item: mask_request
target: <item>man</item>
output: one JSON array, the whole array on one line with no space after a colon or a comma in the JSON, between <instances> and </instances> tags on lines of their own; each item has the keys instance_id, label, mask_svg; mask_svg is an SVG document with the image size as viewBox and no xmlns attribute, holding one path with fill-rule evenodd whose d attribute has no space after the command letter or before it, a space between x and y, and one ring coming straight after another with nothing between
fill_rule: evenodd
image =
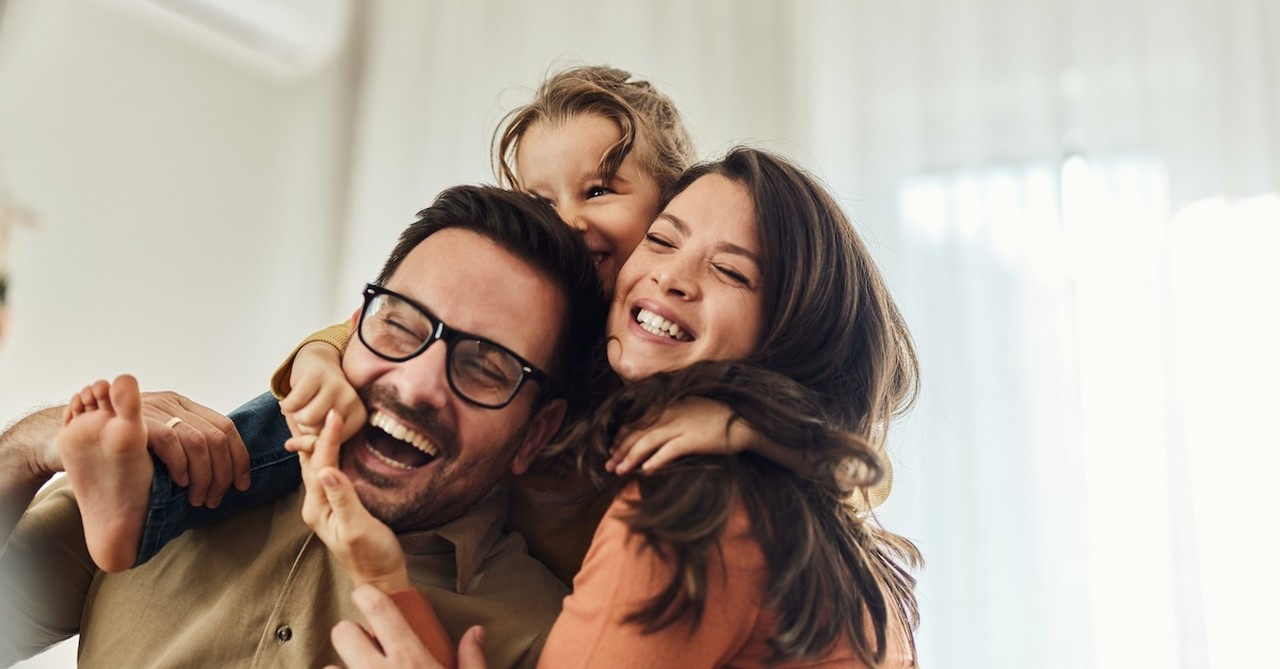
<instances>
[{"instance_id":1,"label":"man","mask_svg":"<svg viewBox=\"0 0 1280 669\"><path fill-rule=\"evenodd\" d=\"M564 593L563 585L528 555L520 537L502 533L506 505L498 481L509 472L520 474L561 424L566 405L552 379L576 379L590 347L581 340L602 322L595 272L585 246L548 208L522 195L483 186L448 189L406 230L375 285L367 287L360 325L344 356L343 369L364 402L371 421L342 446L341 469L352 481L364 506L398 533L414 584L425 592L455 639L471 625L484 624L496 640L485 649L490 666L533 666ZM13 531L0 562L0 663L10 663L79 632L81 666L317 666L338 661L329 641L330 629L341 619L355 617L349 577L300 519L301 491L181 536L142 567L109 576L92 568L70 487L56 484L40 494ZM39 415L0 436L0 485L7 509L27 498L61 466L47 429L49 415ZM237 423L244 440L283 439L289 435L276 409L250 408L256 420ZM0 532L8 529L0 508Z\"/></svg>"}]
</instances>

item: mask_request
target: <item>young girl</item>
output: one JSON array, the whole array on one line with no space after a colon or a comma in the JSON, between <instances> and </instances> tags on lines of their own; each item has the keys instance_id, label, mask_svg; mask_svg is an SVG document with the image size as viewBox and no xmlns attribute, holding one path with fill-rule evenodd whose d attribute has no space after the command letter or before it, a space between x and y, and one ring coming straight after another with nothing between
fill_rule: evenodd
<instances>
[{"instance_id":1,"label":"young girl","mask_svg":"<svg viewBox=\"0 0 1280 669\"><path fill-rule=\"evenodd\" d=\"M918 389L917 363L908 331L861 241L828 194L801 170L766 152L737 148L724 159L694 168L672 188L673 196L619 275L608 323L610 365L626 383L589 419L574 424L562 444L593 474L599 474L622 425L644 431L664 408L693 397L711 398L733 408L735 417L810 464L803 474L751 454L685 458L652 475L630 479L602 476L603 488L616 493L540 658L539 667L759 667L905 667L914 665L912 633L917 618L911 569L920 563L916 547L870 522L850 495L873 485L882 473L878 449L892 416L910 406ZM369 564L394 574L404 569L395 537L358 505L333 503L354 496L337 463L336 414L317 437L291 439L302 458L308 504L332 507L306 520L362 583ZM344 625L339 648L345 659L377 652L374 640ZM459 650L459 658L476 656L474 646ZM662 315L659 330L645 313ZM343 539L349 536L368 538L357 546Z\"/></svg>"}]
</instances>

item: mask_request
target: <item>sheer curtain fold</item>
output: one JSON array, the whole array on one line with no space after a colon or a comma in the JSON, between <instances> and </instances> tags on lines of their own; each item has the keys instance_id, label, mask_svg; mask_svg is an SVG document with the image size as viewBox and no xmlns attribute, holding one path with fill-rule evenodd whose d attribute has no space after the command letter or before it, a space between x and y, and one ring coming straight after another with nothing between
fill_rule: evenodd
<instances>
[{"instance_id":1,"label":"sheer curtain fold","mask_svg":"<svg viewBox=\"0 0 1280 669\"><path fill-rule=\"evenodd\" d=\"M1273 553L1275 539L1251 533L1255 492L1267 486L1250 472L1269 471L1276 440L1262 422L1220 402L1222 390L1232 388L1230 404L1280 401L1267 382L1280 368L1252 333L1277 331L1280 314L1268 295L1280 278L1256 262L1280 226L1273 193L1280 192L1279 9L1271 0L1120 2L1089 0L1027 3L991 0L826 3L808 6L806 23L815 35L807 64L831 72L809 90L806 132L822 167L835 184L852 184L862 225L888 250L886 267L919 342L925 370L925 396L899 437L900 481L917 480L885 510L933 559L922 578L924 658L951 667L1232 666L1253 657L1248 631L1280 619L1242 601L1232 558ZM1212 331L1251 342L1238 348L1210 344ZM1279 588L1274 576L1250 572L1265 593ZM1212 435L1211 425L1231 425L1232 445ZM1236 548L1227 550L1224 525L1232 528Z\"/></svg>"}]
</instances>

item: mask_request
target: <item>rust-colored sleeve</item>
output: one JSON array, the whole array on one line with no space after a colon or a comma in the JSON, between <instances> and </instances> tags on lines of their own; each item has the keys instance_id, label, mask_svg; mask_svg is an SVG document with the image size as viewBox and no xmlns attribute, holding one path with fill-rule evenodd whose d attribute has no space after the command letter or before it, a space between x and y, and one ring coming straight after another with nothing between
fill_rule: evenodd
<instances>
[{"instance_id":1,"label":"rust-colored sleeve","mask_svg":"<svg viewBox=\"0 0 1280 669\"><path fill-rule=\"evenodd\" d=\"M415 588L408 588L387 593L428 651L447 669L456 669L457 663L455 645L445 631L437 615L424 595Z\"/></svg>"}]
</instances>

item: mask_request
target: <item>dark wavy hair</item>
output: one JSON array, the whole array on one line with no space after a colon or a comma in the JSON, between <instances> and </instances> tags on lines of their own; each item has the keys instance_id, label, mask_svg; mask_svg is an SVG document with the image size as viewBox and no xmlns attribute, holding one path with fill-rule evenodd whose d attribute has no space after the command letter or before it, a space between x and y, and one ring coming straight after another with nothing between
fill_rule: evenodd
<instances>
[{"instance_id":1,"label":"dark wavy hair","mask_svg":"<svg viewBox=\"0 0 1280 669\"><path fill-rule=\"evenodd\" d=\"M912 632L919 621L912 573L922 562L914 544L879 527L855 502L885 475L879 451L893 416L911 406L918 392L918 364L907 328L867 250L833 198L808 174L785 160L761 150L739 147L720 160L695 166L671 187L668 201L704 175L720 174L743 186L752 196L762 257L765 328L758 350L746 360L707 362L628 384L605 401L590 420L573 425L563 442L580 450L584 470L598 473L621 427L636 421L641 427L682 397L699 396L722 401L758 433L797 454L809 466L797 473L755 455L687 457L638 480L641 496L626 520L676 571L663 590L628 619L652 632L687 618L699 624L705 603L708 563L737 503L744 504L768 565L767 604L780 613L772 644L775 660L816 656L846 637L861 659L874 667L884 659L890 626L901 625L913 649ZM603 485L623 483L599 477Z\"/></svg>"},{"instance_id":2,"label":"dark wavy hair","mask_svg":"<svg viewBox=\"0 0 1280 669\"><path fill-rule=\"evenodd\" d=\"M642 172L656 179L659 189L669 187L693 161L694 151L690 135L673 101L646 81L634 79L629 72L605 66L582 66L564 70L546 78L537 90L533 100L507 114L500 123L492 141L494 169L501 185L514 188L520 184L513 166L520 141L529 128L539 121L555 125L583 115L598 115L611 121L621 133L620 140L606 151L600 166L600 177L607 182L615 175L625 157L634 152Z\"/></svg>"}]
</instances>

